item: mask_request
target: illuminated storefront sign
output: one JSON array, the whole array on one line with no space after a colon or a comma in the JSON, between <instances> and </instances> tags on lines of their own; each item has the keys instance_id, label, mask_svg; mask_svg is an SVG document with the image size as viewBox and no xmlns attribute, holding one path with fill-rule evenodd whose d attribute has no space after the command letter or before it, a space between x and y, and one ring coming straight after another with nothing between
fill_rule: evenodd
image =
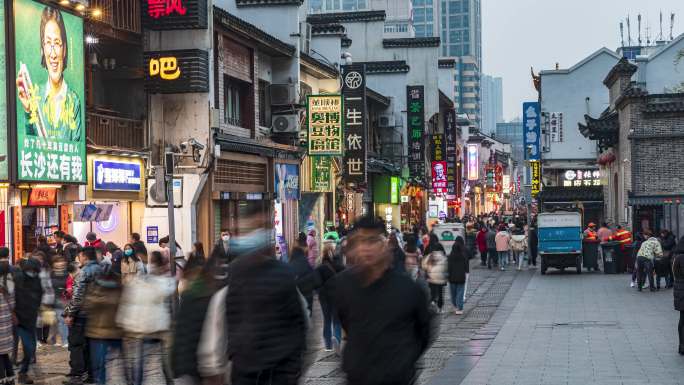
<instances>
[{"instance_id":1,"label":"illuminated storefront sign","mask_svg":"<svg viewBox=\"0 0 684 385\"><path fill-rule=\"evenodd\" d=\"M399 202L400 185L400 181L399 177L392 176L390 180L390 203L393 204L398 204Z\"/></svg>"},{"instance_id":2,"label":"illuminated storefront sign","mask_svg":"<svg viewBox=\"0 0 684 385\"><path fill-rule=\"evenodd\" d=\"M446 193L447 189L447 168L446 161L434 161L431 163L432 175L432 184L433 192L438 194L442 193Z\"/></svg>"},{"instance_id":3,"label":"illuminated storefront sign","mask_svg":"<svg viewBox=\"0 0 684 385\"><path fill-rule=\"evenodd\" d=\"M57 190L54 188L32 188L29 194L27 205L29 207L52 207L56 206L56 202Z\"/></svg>"},{"instance_id":4,"label":"illuminated storefront sign","mask_svg":"<svg viewBox=\"0 0 684 385\"><path fill-rule=\"evenodd\" d=\"M145 52L144 59L146 76L145 81L145 87L151 93L167 94L172 93L203 93L209 91L209 60L207 51L195 49L187 50L153 51Z\"/></svg>"},{"instance_id":5,"label":"illuminated storefront sign","mask_svg":"<svg viewBox=\"0 0 684 385\"><path fill-rule=\"evenodd\" d=\"M159 30L198 29L203 29L207 28L207 0L141 0L142 7L143 25L144 29Z\"/></svg>"},{"instance_id":6,"label":"illuminated storefront sign","mask_svg":"<svg viewBox=\"0 0 684 385\"><path fill-rule=\"evenodd\" d=\"M566 187L596 186L602 186L601 175L600 170L566 170L563 174L563 186Z\"/></svg>"},{"instance_id":7,"label":"illuminated storefront sign","mask_svg":"<svg viewBox=\"0 0 684 385\"><path fill-rule=\"evenodd\" d=\"M511 179L510 175L503 175L502 182L503 180L503 193L506 194L510 194L511 192Z\"/></svg>"},{"instance_id":8,"label":"illuminated storefront sign","mask_svg":"<svg viewBox=\"0 0 684 385\"><path fill-rule=\"evenodd\" d=\"M93 190L122 191L139 192L141 188L141 171L142 167L140 163L109 161L93 159Z\"/></svg>"},{"instance_id":9,"label":"illuminated storefront sign","mask_svg":"<svg viewBox=\"0 0 684 385\"><path fill-rule=\"evenodd\" d=\"M365 65L347 65L342 67L342 75L343 79L342 90L344 117L344 136L345 140L344 163L346 165L345 174L345 181L357 184L365 183L367 180L367 147L366 142L367 122L366 99L366 84Z\"/></svg>"},{"instance_id":10,"label":"illuminated storefront sign","mask_svg":"<svg viewBox=\"0 0 684 385\"><path fill-rule=\"evenodd\" d=\"M474 144L468 144L467 147L467 174L468 180L479 180L479 150L478 145Z\"/></svg>"},{"instance_id":11,"label":"illuminated storefront sign","mask_svg":"<svg viewBox=\"0 0 684 385\"><path fill-rule=\"evenodd\" d=\"M308 151L309 155L342 155L343 143L343 136L342 127L343 123L342 114L342 99L340 95L309 95L307 99L308 144Z\"/></svg>"},{"instance_id":12,"label":"illuminated storefront sign","mask_svg":"<svg viewBox=\"0 0 684 385\"><path fill-rule=\"evenodd\" d=\"M407 104L408 108L407 112L408 146L408 160L410 176L421 179L425 177L425 144L423 140L423 136L425 129L425 102L424 97L425 92L423 86L407 86Z\"/></svg>"},{"instance_id":13,"label":"illuminated storefront sign","mask_svg":"<svg viewBox=\"0 0 684 385\"><path fill-rule=\"evenodd\" d=\"M530 161L531 175L531 194L533 198L536 198L540 191L541 187L541 161Z\"/></svg>"},{"instance_id":14,"label":"illuminated storefront sign","mask_svg":"<svg viewBox=\"0 0 684 385\"><path fill-rule=\"evenodd\" d=\"M529 160L540 160L541 146L541 129L540 125L541 119L541 111L539 102L527 102L523 104L524 143L526 151L525 152L525 158Z\"/></svg>"}]
</instances>

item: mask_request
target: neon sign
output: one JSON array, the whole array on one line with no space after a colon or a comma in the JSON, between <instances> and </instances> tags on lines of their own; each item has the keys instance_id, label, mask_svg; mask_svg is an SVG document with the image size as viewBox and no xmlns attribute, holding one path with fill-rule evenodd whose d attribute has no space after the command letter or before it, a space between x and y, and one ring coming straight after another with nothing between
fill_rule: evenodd
<instances>
[{"instance_id":1,"label":"neon sign","mask_svg":"<svg viewBox=\"0 0 684 385\"><path fill-rule=\"evenodd\" d=\"M187 10L182 3L183 0L147 0L148 9L147 10L147 14L154 19L158 19L163 16L168 16L174 13L181 15L186 15Z\"/></svg>"},{"instance_id":2,"label":"neon sign","mask_svg":"<svg viewBox=\"0 0 684 385\"><path fill-rule=\"evenodd\" d=\"M149 62L149 71L150 77L153 77L159 75L161 79L168 80L174 80L180 77L181 73L180 68L178 68L178 62L176 57L162 57L158 59L152 58Z\"/></svg>"}]
</instances>

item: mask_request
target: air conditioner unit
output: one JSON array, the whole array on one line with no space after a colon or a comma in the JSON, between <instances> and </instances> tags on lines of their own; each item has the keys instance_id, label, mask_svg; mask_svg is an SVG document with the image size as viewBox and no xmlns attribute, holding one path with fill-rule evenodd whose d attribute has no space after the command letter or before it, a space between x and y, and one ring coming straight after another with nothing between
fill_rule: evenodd
<instances>
[{"instance_id":1,"label":"air conditioner unit","mask_svg":"<svg viewBox=\"0 0 684 385\"><path fill-rule=\"evenodd\" d=\"M269 86L270 100L272 106L284 106L297 104L297 92L294 84L273 84Z\"/></svg>"},{"instance_id":2,"label":"air conditioner unit","mask_svg":"<svg viewBox=\"0 0 684 385\"><path fill-rule=\"evenodd\" d=\"M298 133L300 129L299 124L299 116L296 114L289 114L287 115L276 115L272 117L272 133Z\"/></svg>"},{"instance_id":3,"label":"air conditioner unit","mask_svg":"<svg viewBox=\"0 0 684 385\"><path fill-rule=\"evenodd\" d=\"M159 181L156 180L148 179L147 184L147 197L146 201L147 207L167 207L168 203L167 202L166 194L164 194L166 182ZM182 188L183 182L182 178L173 178L173 193L174 207L182 207Z\"/></svg>"},{"instance_id":4,"label":"air conditioner unit","mask_svg":"<svg viewBox=\"0 0 684 385\"><path fill-rule=\"evenodd\" d=\"M387 114L383 115L380 115L378 119L378 126L382 128L394 127L396 126L396 122L395 118L393 114Z\"/></svg>"}]
</instances>

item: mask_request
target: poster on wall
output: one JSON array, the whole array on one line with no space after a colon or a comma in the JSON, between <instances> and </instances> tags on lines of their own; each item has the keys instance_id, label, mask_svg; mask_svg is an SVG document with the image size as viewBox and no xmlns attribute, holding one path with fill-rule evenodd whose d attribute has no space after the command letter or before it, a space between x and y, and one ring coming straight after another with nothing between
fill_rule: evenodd
<instances>
[{"instance_id":1,"label":"poster on wall","mask_svg":"<svg viewBox=\"0 0 684 385\"><path fill-rule=\"evenodd\" d=\"M85 108L83 22L81 18L48 5L29 0L14 0L16 94L17 160L17 180L85 184L86 180Z\"/></svg>"},{"instance_id":2,"label":"poster on wall","mask_svg":"<svg viewBox=\"0 0 684 385\"><path fill-rule=\"evenodd\" d=\"M295 164L275 163L275 175L276 199L281 200L298 200L300 195L299 188L299 166Z\"/></svg>"}]
</instances>

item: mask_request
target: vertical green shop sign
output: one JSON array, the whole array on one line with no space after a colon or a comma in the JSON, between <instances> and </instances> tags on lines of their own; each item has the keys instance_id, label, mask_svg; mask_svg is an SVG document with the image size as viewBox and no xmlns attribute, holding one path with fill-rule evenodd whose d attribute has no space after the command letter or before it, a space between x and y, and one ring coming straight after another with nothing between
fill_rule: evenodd
<instances>
[{"instance_id":1,"label":"vertical green shop sign","mask_svg":"<svg viewBox=\"0 0 684 385\"><path fill-rule=\"evenodd\" d=\"M311 190L315 192L332 192L331 173L331 158L328 156L311 156Z\"/></svg>"}]
</instances>

